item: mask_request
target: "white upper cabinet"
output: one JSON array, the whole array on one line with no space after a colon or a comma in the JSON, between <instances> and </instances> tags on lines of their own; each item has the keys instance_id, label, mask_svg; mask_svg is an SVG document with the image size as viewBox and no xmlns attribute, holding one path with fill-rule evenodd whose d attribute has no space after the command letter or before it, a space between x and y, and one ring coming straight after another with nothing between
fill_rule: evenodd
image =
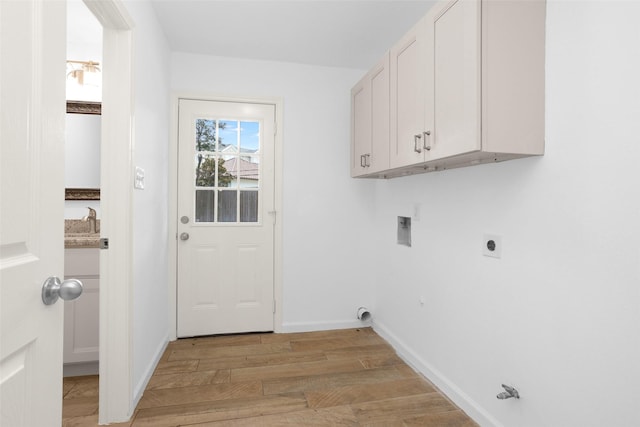
<instances>
[{"instance_id":1,"label":"white upper cabinet","mask_svg":"<svg viewBox=\"0 0 640 427\"><path fill-rule=\"evenodd\" d=\"M351 91L352 125L351 174L354 177L372 174L389 169L389 92L390 88L389 73L389 57L388 52L382 59Z\"/></svg>"},{"instance_id":2,"label":"white upper cabinet","mask_svg":"<svg viewBox=\"0 0 640 427\"><path fill-rule=\"evenodd\" d=\"M351 89L351 177L364 176L367 172L367 161L370 160L371 152L371 97L368 75L367 75Z\"/></svg>"},{"instance_id":3,"label":"white upper cabinet","mask_svg":"<svg viewBox=\"0 0 640 427\"><path fill-rule=\"evenodd\" d=\"M429 34L425 30L425 21L421 20L391 49L390 56L391 88L391 111L390 167L394 168L423 163L427 158L424 140L428 137L427 128L431 126L433 121L432 114L427 114L427 109L431 110L432 102L427 103L426 91L428 84L432 79L432 70L426 65L427 53L432 47L431 41L426 38Z\"/></svg>"},{"instance_id":4,"label":"white upper cabinet","mask_svg":"<svg viewBox=\"0 0 640 427\"><path fill-rule=\"evenodd\" d=\"M455 0L440 2L390 50L390 115L389 168L373 174L378 177L392 177L544 154L544 82L545 0Z\"/></svg>"},{"instance_id":5,"label":"white upper cabinet","mask_svg":"<svg viewBox=\"0 0 640 427\"><path fill-rule=\"evenodd\" d=\"M482 146L480 136L481 124L480 101L481 97L480 24L480 3L476 1L459 0L449 4L443 12L428 20L429 27L433 34L431 38L434 48L429 54L433 56L433 78L434 97L432 101L434 106L435 128L433 143L434 158L445 158L451 156L480 150Z\"/></svg>"}]
</instances>

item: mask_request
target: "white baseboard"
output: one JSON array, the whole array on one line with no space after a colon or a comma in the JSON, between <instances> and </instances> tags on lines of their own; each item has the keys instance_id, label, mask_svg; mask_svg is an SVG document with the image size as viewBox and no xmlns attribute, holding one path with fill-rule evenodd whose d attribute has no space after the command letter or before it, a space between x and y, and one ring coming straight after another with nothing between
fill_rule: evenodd
<instances>
[{"instance_id":1,"label":"white baseboard","mask_svg":"<svg viewBox=\"0 0 640 427\"><path fill-rule=\"evenodd\" d=\"M156 367L165 351L168 345L169 341L169 336L167 335L162 341L156 352L154 357L152 363L150 363L142 378L134 388L133 401L133 408L136 408L139 402L150 379L154 372Z\"/></svg>"},{"instance_id":2,"label":"white baseboard","mask_svg":"<svg viewBox=\"0 0 640 427\"><path fill-rule=\"evenodd\" d=\"M365 327L369 327L372 326L371 321L361 321L357 319L352 320L321 322L295 322L283 323L280 332L284 333L307 332L327 330L346 329Z\"/></svg>"},{"instance_id":3,"label":"white baseboard","mask_svg":"<svg viewBox=\"0 0 640 427\"><path fill-rule=\"evenodd\" d=\"M63 377L83 376L92 375L99 375L99 361L91 361L93 362L69 363L63 365Z\"/></svg>"},{"instance_id":4,"label":"white baseboard","mask_svg":"<svg viewBox=\"0 0 640 427\"><path fill-rule=\"evenodd\" d=\"M469 416L481 426L485 426L502 427L502 425L469 396L439 371L415 353L412 349L399 339L387 328L379 322L373 321L373 329L392 346L403 360L415 370L423 375L430 381Z\"/></svg>"}]
</instances>

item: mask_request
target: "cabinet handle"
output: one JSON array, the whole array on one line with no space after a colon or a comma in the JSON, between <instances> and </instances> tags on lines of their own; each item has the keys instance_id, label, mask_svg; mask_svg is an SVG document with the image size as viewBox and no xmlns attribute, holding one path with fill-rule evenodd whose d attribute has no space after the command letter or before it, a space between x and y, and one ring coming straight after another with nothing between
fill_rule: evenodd
<instances>
[{"instance_id":1,"label":"cabinet handle","mask_svg":"<svg viewBox=\"0 0 640 427\"><path fill-rule=\"evenodd\" d=\"M365 155L361 155L360 158L360 166L364 168L365 166L366 168L366 164Z\"/></svg>"},{"instance_id":2,"label":"cabinet handle","mask_svg":"<svg viewBox=\"0 0 640 427\"><path fill-rule=\"evenodd\" d=\"M419 147L418 140L422 138L422 136L421 134L417 134L415 135L414 136L414 151L417 153L421 153L423 148Z\"/></svg>"},{"instance_id":3,"label":"cabinet handle","mask_svg":"<svg viewBox=\"0 0 640 427\"><path fill-rule=\"evenodd\" d=\"M430 151L431 149L431 144L427 145L427 136L429 136L431 135L431 131L429 130L423 132L424 138L423 142L424 144L423 146L425 150Z\"/></svg>"},{"instance_id":4,"label":"cabinet handle","mask_svg":"<svg viewBox=\"0 0 640 427\"><path fill-rule=\"evenodd\" d=\"M370 154L366 154L364 155L365 161L365 167L369 167L371 166L369 161L370 157Z\"/></svg>"}]
</instances>

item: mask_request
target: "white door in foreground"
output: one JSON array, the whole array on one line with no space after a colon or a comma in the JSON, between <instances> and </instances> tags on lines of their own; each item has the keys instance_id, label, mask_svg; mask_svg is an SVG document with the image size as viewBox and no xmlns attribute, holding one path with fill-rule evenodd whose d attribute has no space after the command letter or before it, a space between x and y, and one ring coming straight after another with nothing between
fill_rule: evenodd
<instances>
[{"instance_id":1,"label":"white door in foreground","mask_svg":"<svg viewBox=\"0 0 640 427\"><path fill-rule=\"evenodd\" d=\"M47 306L42 301L41 289L44 281L51 276L63 277L64 159L66 12L65 2L42 0L0 1L0 118L0 329L0 425L13 427L28 426L57 426L61 424L62 388L63 302Z\"/></svg>"}]
</instances>

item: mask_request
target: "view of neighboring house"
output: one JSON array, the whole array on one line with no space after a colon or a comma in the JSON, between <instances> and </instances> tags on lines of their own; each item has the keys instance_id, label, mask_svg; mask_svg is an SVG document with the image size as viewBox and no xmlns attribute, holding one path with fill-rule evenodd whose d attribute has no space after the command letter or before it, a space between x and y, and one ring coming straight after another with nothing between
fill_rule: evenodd
<instances>
[{"instance_id":1,"label":"view of neighboring house","mask_svg":"<svg viewBox=\"0 0 640 427\"><path fill-rule=\"evenodd\" d=\"M232 180L229 186L231 187L235 187L237 183L240 188L254 188L258 186L259 170L259 165L257 157L247 156L243 156L239 157L235 156L223 156L224 161L224 166L226 169L226 174L232 177Z\"/></svg>"}]
</instances>

